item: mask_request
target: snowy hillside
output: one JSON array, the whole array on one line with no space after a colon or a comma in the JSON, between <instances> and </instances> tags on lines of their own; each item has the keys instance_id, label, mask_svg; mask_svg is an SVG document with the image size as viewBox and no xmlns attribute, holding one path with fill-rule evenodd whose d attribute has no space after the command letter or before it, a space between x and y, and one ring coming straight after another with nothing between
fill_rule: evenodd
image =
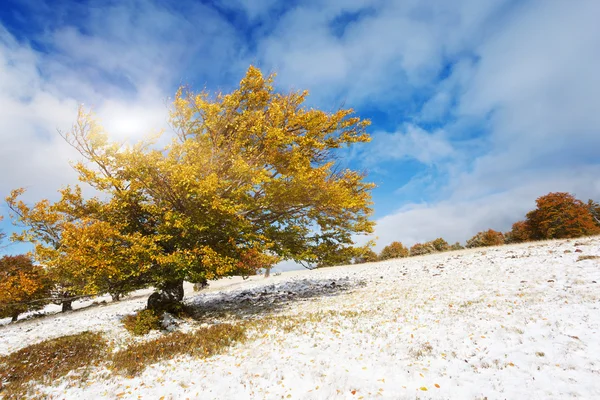
<instances>
[{"instance_id":1,"label":"snowy hillside","mask_svg":"<svg viewBox=\"0 0 600 400\"><path fill-rule=\"evenodd\" d=\"M269 321L257 326L246 343L229 348L227 352L205 360L182 357L148 367L140 376L132 379L111 375L101 367L83 384L64 379L50 387L39 387L39 391L58 399L160 399L286 399L457 399L600 398L600 257L600 237L468 250L313 271L296 271L269 278L227 279L212 283L208 291L197 293L188 290L187 302L198 306L206 323L252 319ZM143 307L147 297L140 295L121 302L0 326L0 354L7 354L44 339L88 330L101 331L120 348L133 340L119 322L121 317ZM183 321L179 329L191 330L199 321ZM155 331L150 337L163 335Z\"/></svg>"}]
</instances>

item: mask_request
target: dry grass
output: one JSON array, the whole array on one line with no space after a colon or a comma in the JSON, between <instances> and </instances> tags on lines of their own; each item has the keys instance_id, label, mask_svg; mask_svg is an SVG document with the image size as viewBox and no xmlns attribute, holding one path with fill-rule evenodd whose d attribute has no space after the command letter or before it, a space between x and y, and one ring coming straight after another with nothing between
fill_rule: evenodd
<instances>
[{"instance_id":1,"label":"dry grass","mask_svg":"<svg viewBox=\"0 0 600 400\"><path fill-rule=\"evenodd\" d=\"M208 357L220 353L225 349L235 343L244 341L246 337L245 332L246 328L242 325L218 324L188 333L176 332L145 342L132 345L114 354L111 361L111 367L114 372L130 376L134 376L140 373L150 364L169 359L185 354L197 357Z\"/></svg>"},{"instance_id":2,"label":"dry grass","mask_svg":"<svg viewBox=\"0 0 600 400\"><path fill-rule=\"evenodd\" d=\"M27 394L28 384L35 381L46 382L51 382L67 374L71 371L84 367L90 367L98 364L108 353L108 345L100 333L84 332L77 334L47 340L37 344L31 345L9 355L0 357L0 392L4 399L21 399ZM3 382L7 385L3 388Z\"/></svg>"},{"instance_id":3,"label":"dry grass","mask_svg":"<svg viewBox=\"0 0 600 400\"><path fill-rule=\"evenodd\" d=\"M125 329L131 333L139 336L144 335L148 333L152 330L160 330L160 317L151 310L142 310L134 314L125 316L122 321Z\"/></svg>"},{"instance_id":4,"label":"dry grass","mask_svg":"<svg viewBox=\"0 0 600 400\"><path fill-rule=\"evenodd\" d=\"M594 255L582 255L578 257L577 261L589 260L596 259L600 259L600 256Z\"/></svg>"}]
</instances>

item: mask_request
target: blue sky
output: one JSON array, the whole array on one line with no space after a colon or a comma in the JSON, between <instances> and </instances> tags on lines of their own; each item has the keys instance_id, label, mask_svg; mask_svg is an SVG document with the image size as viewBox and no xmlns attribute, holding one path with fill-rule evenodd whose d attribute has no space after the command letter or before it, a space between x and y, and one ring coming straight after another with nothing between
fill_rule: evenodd
<instances>
[{"instance_id":1,"label":"blue sky","mask_svg":"<svg viewBox=\"0 0 600 400\"><path fill-rule=\"evenodd\" d=\"M506 230L534 206L535 198L552 191L568 191L583 199L600 199L600 23L600 2L594 0L554 1L405 0L263 1L81 1L5 0L0 10L0 157L2 172L0 195L4 198L12 188L27 187L27 201L54 197L57 189L76 180L68 162L78 158L55 131L69 129L80 103L93 107L110 133L117 139L134 140L167 126L167 104L180 83L225 92L236 86L250 64L278 74L277 83L279 90L309 89L311 106L332 110L342 106L354 108L361 117L372 119L372 143L343 152L343 163L369 172L369 179L379 186L373 191L378 249L396 239L408 245L440 237L463 242L482 229ZM0 225L6 233L13 230L7 217ZM15 245L4 251L17 252L24 248ZM0 208L2 215L8 214L4 203Z\"/></svg>"}]
</instances>

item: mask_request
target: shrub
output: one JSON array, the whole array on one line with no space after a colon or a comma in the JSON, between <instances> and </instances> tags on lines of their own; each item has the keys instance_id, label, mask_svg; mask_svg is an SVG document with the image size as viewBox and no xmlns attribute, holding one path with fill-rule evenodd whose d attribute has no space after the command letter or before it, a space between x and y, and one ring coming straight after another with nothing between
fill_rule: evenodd
<instances>
[{"instance_id":1,"label":"shrub","mask_svg":"<svg viewBox=\"0 0 600 400\"><path fill-rule=\"evenodd\" d=\"M178 331L156 339L132 345L114 354L112 361L112 367L115 372L131 376L135 376L144 370L146 366L163 360L170 359L178 355L187 354L197 357L208 357L221 352L236 342L243 341L246 337L245 333L246 329L243 325L220 324L202 328L193 332L185 333Z\"/></svg>"},{"instance_id":2,"label":"shrub","mask_svg":"<svg viewBox=\"0 0 600 400\"><path fill-rule=\"evenodd\" d=\"M421 243L417 243L410 248L410 254L411 256L415 256L429 254L437 252L436 249L432 243L433 242L428 242L423 244Z\"/></svg>"},{"instance_id":3,"label":"shrub","mask_svg":"<svg viewBox=\"0 0 600 400\"><path fill-rule=\"evenodd\" d=\"M160 318L154 311L150 310L142 310L135 314L124 317L122 322L126 330L135 335L144 335L148 333L152 330L160 330Z\"/></svg>"},{"instance_id":4,"label":"shrub","mask_svg":"<svg viewBox=\"0 0 600 400\"><path fill-rule=\"evenodd\" d=\"M408 249L400 242L395 241L383 248L379 256L379 260L385 260L389 259L398 258L408 257L409 253Z\"/></svg>"},{"instance_id":5,"label":"shrub","mask_svg":"<svg viewBox=\"0 0 600 400\"><path fill-rule=\"evenodd\" d=\"M427 244L431 244L437 252L441 252L448 251L450 248L449 244L442 238L438 238L434 240L427 243Z\"/></svg>"},{"instance_id":6,"label":"shrub","mask_svg":"<svg viewBox=\"0 0 600 400\"><path fill-rule=\"evenodd\" d=\"M34 381L42 381L51 382L76 369L88 366L97 365L107 353L107 343L100 333L85 332L44 341L24 348L6 356L0 356L0 381L7 384L3 391L0 384L0 391L5 399L13 398L18 399L26 397L27 383Z\"/></svg>"},{"instance_id":7,"label":"shrub","mask_svg":"<svg viewBox=\"0 0 600 400\"><path fill-rule=\"evenodd\" d=\"M469 248L495 246L504 244L504 235L500 232L489 229L489 230L480 232L466 242L466 247Z\"/></svg>"},{"instance_id":8,"label":"shrub","mask_svg":"<svg viewBox=\"0 0 600 400\"><path fill-rule=\"evenodd\" d=\"M463 247L459 242L457 242L450 246L449 250L453 250L452 251L456 250L460 250L464 249L464 245Z\"/></svg>"}]
</instances>

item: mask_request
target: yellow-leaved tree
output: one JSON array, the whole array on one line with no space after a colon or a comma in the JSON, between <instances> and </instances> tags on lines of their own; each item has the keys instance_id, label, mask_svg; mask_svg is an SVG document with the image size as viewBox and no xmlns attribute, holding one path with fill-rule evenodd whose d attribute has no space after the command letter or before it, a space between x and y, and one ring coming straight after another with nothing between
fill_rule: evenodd
<instances>
[{"instance_id":1,"label":"yellow-leaved tree","mask_svg":"<svg viewBox=\"0 0 600 400\"><path fill-rule=\"evenodd\" d=\"M131 147L111 142L91 113L81 109L76 123L63 137L84 156L75 166L81 181L103 194L97 198L84 199L79 188L65 188L58 203L43 201L30 207L19 200L20 190L7 199L17 221L26 226L20 239L36 242L36 257L49 268L85 281L71 286L84 291L108 291L107 277L125 284L123 291L142 285L152 285L158 289L149 299L148 308L169 307L183 298L183 280L197 282L269 267L281 260L293 260L308 267L320 265L337 255L353 251L352 235L372 233L370 183L365 183L363 173L341 167L335 158L335 150L371 139L365 130L369 122L356 117L350 109L328 112L304 106L307 92L278 93L273 86L273 76L266 77L256 68L250 67L237 89L228 94L196 93L184 87L177 92L170 115L173 135L168 145L160 147L155 140L146 140Z\"/></svg>"}]
</instances>

